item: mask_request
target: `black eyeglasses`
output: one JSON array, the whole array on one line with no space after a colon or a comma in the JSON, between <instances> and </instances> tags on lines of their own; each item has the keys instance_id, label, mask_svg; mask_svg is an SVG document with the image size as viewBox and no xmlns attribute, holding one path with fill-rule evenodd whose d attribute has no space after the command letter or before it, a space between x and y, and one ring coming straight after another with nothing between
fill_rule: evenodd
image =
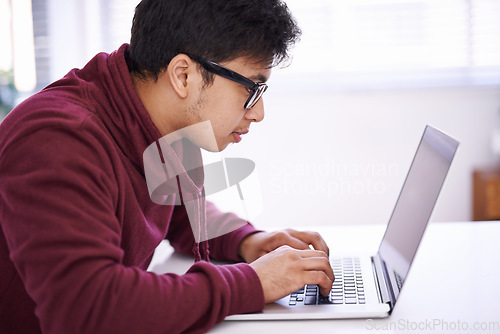
<instances>
[{"instance_id":1,"label":"black eyeglasses","mask_svg":"<svg viewBox=\"0 0 500 334\"><path fill-rule=\"evenodd\" d=\"M190 57L197 62L206 70L215 74L243 85L248 89L251 95L247 100L244 106L245 110L250 110L259 100L268 87L266 83L257 83L247 78L240 74L211 61L203 59Z\"/></svg>"}]
</instances>

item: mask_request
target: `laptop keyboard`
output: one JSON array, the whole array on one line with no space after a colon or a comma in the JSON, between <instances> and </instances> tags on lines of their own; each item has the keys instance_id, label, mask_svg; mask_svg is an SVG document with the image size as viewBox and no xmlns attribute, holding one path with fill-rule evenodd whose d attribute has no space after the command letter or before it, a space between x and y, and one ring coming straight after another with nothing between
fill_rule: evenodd
<instances>
[{"instance_id":1,"label":"laptop keyboard","mask_svg":"<svg viewBox=\"0 0 500 334\"><path fill-rule=\"evenodd\" d=\"M336 258L332 260L332 268L335 276L335 280L330 291L329 296L321 296L318 285L307 285L291 294L289 298L289 305L293 306L301 304L309 305L326 304L366 304L364 286L359 258Z\"/></svg>"}]
</instances>

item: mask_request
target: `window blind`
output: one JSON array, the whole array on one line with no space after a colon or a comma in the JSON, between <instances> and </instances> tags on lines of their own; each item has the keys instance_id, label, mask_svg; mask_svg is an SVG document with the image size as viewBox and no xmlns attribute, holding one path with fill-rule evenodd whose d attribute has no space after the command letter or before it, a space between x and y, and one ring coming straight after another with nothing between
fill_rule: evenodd
<instances>
[{"instance_id":1,"label":"window blind","mask_svg":"<svg viewBox=\"0 0 500 334\"><path fill-rule=\"evenodd\" d=\"M103 41L104 51L109 52L117 49L121 44L130 42L130 34L135 8L139 2L138 0L100 0L101 6L101 25L103 28Z\"/></svg>"},{"instance_id":2,"label":"window blind","mask_svg":"<svg viewBox=\"0 0 500 334\"><path fill-rule=\"evenodd\" d=\"M293 65L285 70L287 78L283 83L290 80L289 76L295 74L331 87L356 87L419 86L500 84L500 1L496 0L324 0L286 0L303 31L302 41L296 46Z\"/></svg>"},{"instance_id":3,"label":"window blind","mask_svg":"<svg viewBox=\"0 0 500 334\"><path fill-rule=\"evenodd\" d=\"M295 89L339 89L413 87L468 85L500 85L500 0L285 0L296 18L303 32L302 38L293 51L293 65L274 73L272 77L273 89L289 91ZM94 6L88 5L85 15L100 21L91 27L90 20L82 20L89 44L100 51L110 52L118 48L121 44L130 40L130 29L135 7L140 0L93 0ZM37 47L37 69L42 77L46 61L43 57L49 53L41 45L50 46L49 40L44 40L46 34L35 31ZM35 27L44 30L43 16L38 15L43 3L56 0L33 0L34 8Z\"/></svg>"},{"instance_id":4,"label":"window blind","mask_svg":"<svg viewBox=\"0 0 500 334\"><path fill-rule=\"evenodd\" d=\"M33 25L35 56L35 60L37 84L35 91L40 90L51 82L50 63L50 41L48 29L48 15L47 0L32 0Z\"/></svg>"}]
</instances>

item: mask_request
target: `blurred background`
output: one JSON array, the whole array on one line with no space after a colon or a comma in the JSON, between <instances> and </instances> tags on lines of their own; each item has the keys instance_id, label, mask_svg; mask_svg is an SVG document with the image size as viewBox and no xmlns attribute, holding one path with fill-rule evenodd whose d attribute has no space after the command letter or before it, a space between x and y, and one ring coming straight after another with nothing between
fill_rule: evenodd
<instances>
[{"instance_id":1,"label":"blurred background","mask_svg":"<svg viewBox=\"0 0 500 334\"><path fill-rule=\"evenodd\" d=\"M500 219L500 37L500 0L286 0L303 32L302 39L293 51L293 59L287 67L275 69L269 82L270 88L264 96L266 115L264 122L254 125L240 144L229 147L223 154L227 157L244 157L255 161L260 188L253 196L260 199L246 209L257 226L267 227L387 223L425 126L430 124L455 137L461 144L432 217L432 221L458 221ZM0 118L4 117L16 104L76 67L81 67L99 52L110 52L129 41L131 22L138 0L0 0Z\"/></svg>"}]
</instances>

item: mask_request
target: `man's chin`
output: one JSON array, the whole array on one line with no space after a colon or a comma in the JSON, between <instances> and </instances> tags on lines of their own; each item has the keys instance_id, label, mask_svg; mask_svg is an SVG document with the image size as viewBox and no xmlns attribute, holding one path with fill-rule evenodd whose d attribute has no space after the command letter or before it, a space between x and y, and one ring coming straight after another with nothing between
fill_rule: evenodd
<instances>
[{"instance_id":1,"label":"man's chin","mask_svg":"<svg viewBox=\"0 0 500 334\"><path fill-rule=\"evenodd\" d=\"M229 142L230 143L225 143L221 144L217 143L217 147L216 147L213 145L200 145L200 149L201 148L209 152L216 153L221 152L227 148L231 143Z\"/></svg>"},{"instance_id":2,"label":"man's chin","mask_svg":"<svg viewBox=\"0 0 500 334\"><path fill-rule=\"evenodd\" d=\"M212 151L215 152L221 152L227 148L231 143L226 143L221 145L219 144L218 143L218 147L216 151Z\"/></svg>"}]
</instances>

